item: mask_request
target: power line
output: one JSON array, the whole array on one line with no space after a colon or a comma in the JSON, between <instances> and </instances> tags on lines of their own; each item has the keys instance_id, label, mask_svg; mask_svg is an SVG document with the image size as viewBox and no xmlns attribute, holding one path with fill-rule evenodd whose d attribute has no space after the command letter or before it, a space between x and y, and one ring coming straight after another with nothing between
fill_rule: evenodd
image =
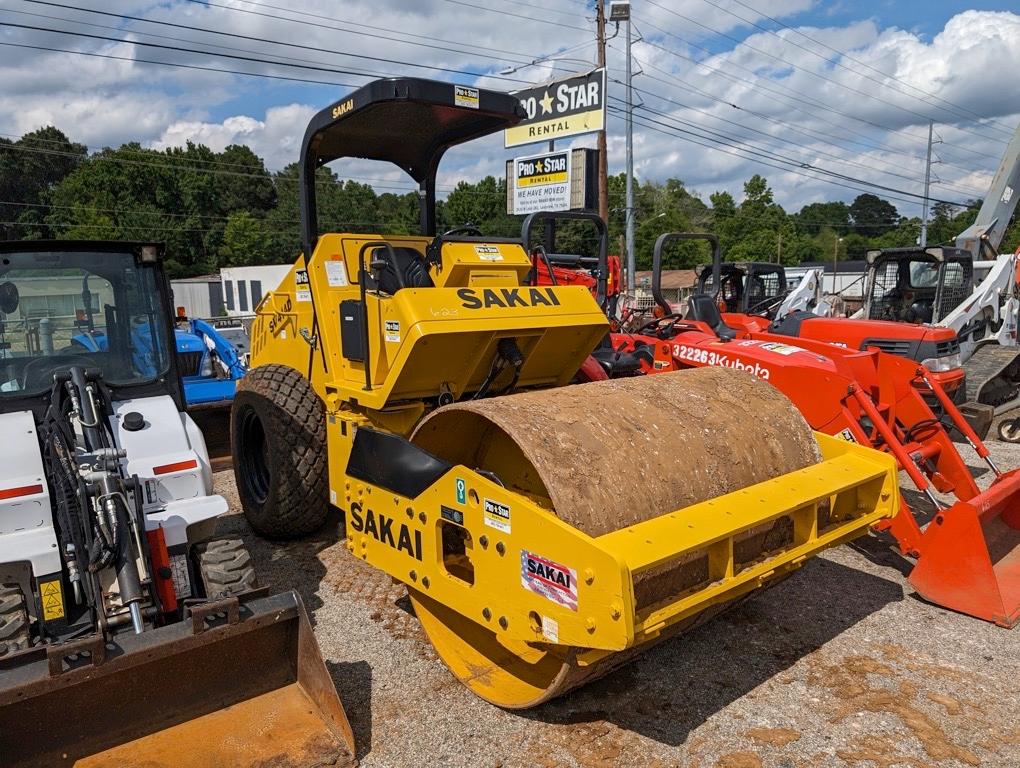
<instances>
[{"instance_id":1,"label":"power line","mask_svg":"<svg viewBox=\"0 0 1020 768\"><path fill-rule=\"evenodd\" d=\"M99 58L151 65L156 65L224 74L229 74L300 83L336 86L354 89L361 86L352 84L279 75L273 75L265 73L253 73L236 70L146 59L58 48L54 47L0 41L0 45L10 47Z\"/></svg>"},{"instance_id":2,"label":"power line","mask_svg":"<svg viewBox=\"0 0 1020 768\"><path fill-rule=\"evenodd\" d=\"M497 13L506 16L518 18L533 22L579 31L588 31L583 28L570 25L564 23L522 14L513 13L505 10L488 7L468 2L465 0L444 0L444 2L472 8L492 13Z\"/></svg>"},{"instance_id":3,"label":"power line","mask_svg":"<svg viewBox=\"0 0 1020 768\"><path fill-rule=\"evenodd\" d=\"M133 21L223 36L324 53L370 59L374 57L328 50L317 47L292 43L237 33L221 31L204 27L99 10L47 0L22 0L22 2L61 8ZM469 54L501 61L508 59L479 52L450 48L449 44L445 45L407 41L392 37L359 31L358 36L377 38L420 47L425 47L444 51ZM340 27L333 27L338 31L354 32ZM528 60L513 60L517 63L524 64ZM71 23L77 20L59 19ZM308 23L292 20L296 23L303 24ZM237 8L231 10L245 11ZM10 11L16 13L25 13L17 11ZM76 23L88 23L79 21ZM151 34L139 32L139 34Z\"/></svg>"},{"instance_id":4,"label":"power line","mask_svg":"<svg viewBox=\"0 0 1020 768\"><path fill-rule=\"evenodd\" d=\"M792 140L783 138L739 122L715 115L709 112L678 101L672 97L656 92L646 90L635 86L634 89L643 95L665 101L685 109L703 114L712 119L727 123L743 130L761 135L772 141L794 146L803 151L808 151L825 156L840 163L851 165L909 181L915 181L914 177L896 171L886 170L842 157L815 147L805 147ZM808 132L796 126L784 123L763 114L751 112L757 117L767 120L787 129L801 133L807 136ZM955 189L966 194L984 194L974 190L955 186L942 181L939 186ZM667 81L644 72L643 76L668 86ZM737 109L742 110L738 105L719 99L715 99L721 103L725 103ZM647 63L635 57L638 64L645 68ZM914 156L902 153L914 160ZM812 131L817 136L823 136Z\"/></svg>"},{"instance_id":5,"label":"power line","mask_svg":"<svg viewBox=\"0 0 1020 768\"><path fill-rule=\"evenodd\" d=\"M333 22L333 24L322 24L246 9L225 5L208 0L187 0L206 8L214 8L268 18L318 28L349 32L353 30L337 26L333 17L284 7L254 0L237 0L247 5L280 11L308 18L313 18ZM445 40L431 36L390 30L394 33L407 37L428 40L434 43L444 43L448 45L460 45L461 41ZM501 49L487 46L487 51L517 56L522 54L519 50ZM356 27L379 31L379 27L346 20L344 24L350 27ZM412 44L416 44L376 34L358 32L358 34ZM440 48L446 50L446 45Z\"/></svg>"},{"instance_id":6,"label":"power line","mask_svg":"<svg viewBox=\"0 0 1020 768\"><path fill-rule=\"evenodd\" d=\"M872 121L853 113L843 111L828 105L823 102L794 93L789 88L775 84L775 88L764 83L755 70L733 61L725 60L726 65L747 73L754 79L742 78L715 67L713 73L742 86L752 87L786 100L809 106L814 110L820 110L889 133L895 133L899 130ZM676 39L690 47L701 51L713 58L719 57L717 52L689 40L669 30L643 19L640 23L665 35ZM871 141L870 135L848 126L844 123L838 124L822 119L814 112L809 112L800 107L792 107L797 111L834 129L848 132ZM677 51L642 38L639 42L698 67L704 67L706 62L696 60ZM986 154L959 146L959 151L984 158ZM905 134L920 142L927 139L916 134Z\"/></svg>"},{"instance_id":7,"label":"power line","mask_svg":"<svg viewBox=\"0 0 1020 768\"><path fill-rule=\"evenodd\" d=\"M922 119L926 122L934 119L932 115L926 114L900 105L869 92L851 87L835 79L817 73L749 44L745 41L711 27L652 0L645 0L651 5L698 26L712 33L769 58L791 68L818 79L832 84L847 91L884 104L898 110ZM961 130L988 141L993 141L1003 144L1007 142L1003 139L997 139L961 127Z\"/></svg>"},{"instance_id":8,"label":"power line","mask_svg":"<svg viewBox=\"0 0 1020 768\"><path fill-rule=\"evenodd\" d=\"M393 73L378 73L367 70L349 69L342 69L314 64L298 64L281 61L275 61L235 54L219 53L206 50L126 39L83 32L77 32L10 22L0 22L0 26L107 41L185 53L208 55L217 57L262 64L345 75L376 76L381 74L389 76ZM470 71L368 56L360 56L363 58L395 64L476 77L487 77L519 83L528 82L520 79Z\"/></svg>"},{"instance_id":9,"label":"power line","mask_svg":"<svg viewBox=\"0 0 1020 768\"><path fill-rule=\"evenodd\" d=\"M962 113L968 114L981 120L986 119L979 113L940 97L858 59L843 50L836 48L793 27L741 0L731 0L739 5L812 43L828 50L887 79L918 92L929 98L935 99ZM758 29L794 45L828 63L830 57L823 56L815 51L787 40L773 30L758 24L711 0L702 1ZM868 79L888 88L887 82L865 75ZM856 74L861 75L841 62L836 62L838 66ZM990 124L998 124L998 120L989 120ZM1003 130L1011 136L1014 130ZM923 101L917 96L911 97Z\"/></svg>"},{"instance_id":10,"label":"power line","mask_svg":"<svg viewBox=\"0 0 1020 768\"><path fill-rule=\"evenodd\" d=\"M832 141L834 137L813 129L795 125L781 121L765 113L750 109L733 100L715 95L695 85L689 81L650 62L635 57L642 69L647 68L660 73L680 86L715 102L787 129L804 134L813 134L836 146L841 146ZM794 106L793 109L837 130L841 129L868 139L864 141L843 137L839 137L843 141L869 149L873 149L908 158L917 162L922 162L922 158L912 154L873 140L866 134L848 128L845 124L840 125L821 119L818 115ZM717 73L740 84L751 84L721 71ZM952 167L970 173L973 169L946 163L946 167ZM774 92L778 96L797 100L810 104L810 101ZM643 71L643 76L653 80L663 81ZM822 104L818 103L818 108L827 109ZM681 58L686 58L678 54L674 54ZM875 125L883 130L888 129ZM762 89L771 92L766 87Z\"/></svg>"},{"instance_id":11,"label":"power line","mask_svg":"<svg viewBox=\"0 0 1020 768\"><path fill-rule=\"evenodd\" d=\"M872 182L772 153L736 146L732 139L728 139L723 135L703 128L704 133L697 133L641 114L645 127L657 130L649 123L671 129L672 133L696 144L760 163L781 170L839 186L857 190L880 190L886 193L890 198L908 202L905 198L923 199L922 195L893 187ZM645 111L667 120L676 120L672 116L646 108ZM943 202L956 207L967 207L960 202L928 198L935 202ZM609 108L618 114L623 111L618 106ZM721 138L713 138L712 133Z\"/></svg>"}]
</instances>

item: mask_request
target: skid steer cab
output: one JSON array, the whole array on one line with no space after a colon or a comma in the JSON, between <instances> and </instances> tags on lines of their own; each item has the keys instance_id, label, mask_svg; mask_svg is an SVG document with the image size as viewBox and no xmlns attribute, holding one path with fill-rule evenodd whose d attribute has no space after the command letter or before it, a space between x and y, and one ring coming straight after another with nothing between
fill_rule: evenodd
<instances>
[{"instance_id":1,"label":"skid steer cab","mask_svg":"<svg viewBox=\"0 0 1020 768\"><path fill-rule=\"evenodd\" d=\"M154 244L40 241L0 244L0 550L0 760L5 766L66 765L190 765L182 738L205 760L215 756L221 764L250 764L276 753L282 743L265 730L264 721L274 711L329 712L320 719L307 715L294 732L307 739L335 732L339 751L350 753L349 730L313 641L300 602L294 593L266 597L258 588L252 561L241 539L216 536L217 519L229 510L224 498L213 493L209 460L202 434L185 411L161 247ZM324 705L312 705L297 676L314 681ZM309 720L322 723L309 734Z\"/></svg>"},{"instance_id":2,"label":"skid steer cab","mask_svg":"<svg viewBox=\"0 0 1020 768\"><path fill-rule=\"evenodd\" d=\"M606 334L607 257L603 237L593 294L587 285L537 284L546 261L532 262L522 239L497 238L467 227L436 233L435 177L441 159L449 147L514 126L525 115L519 102L507 94L415 78L370 82L311 118L299 159L303 252L286 278L258 307L252 338L252 367L239 385L231 416L235 475L247 519L256 531L272 539L305 535L324 525L330 504L343 511L343 542L354 556L404 583L422 628L449 669L476 694L500 706L518 708L539 704L603 674L639 650L705 620L750 591L785 577L819 550L862 534L877 520L892 514L897 502L894 463L873 450L814 434L786 398L764 384L734 371L706 370L567 386ZM318 232L315 175L322 164L349 157L388 161L406 171L421 187L421 235ZM753 403L757 422L744 433L732 418Z\"/></svg>"}]
</instances>

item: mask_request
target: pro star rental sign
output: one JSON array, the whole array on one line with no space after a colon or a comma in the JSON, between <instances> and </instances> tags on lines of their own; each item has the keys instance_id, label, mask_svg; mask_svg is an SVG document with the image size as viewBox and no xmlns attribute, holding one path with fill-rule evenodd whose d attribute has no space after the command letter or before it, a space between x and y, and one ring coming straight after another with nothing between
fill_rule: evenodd
<instances>
[{"instance_id":1,"label":"pro star rental sign","mask_svg":"<svg viewBox=\"0 0 1020 768\"><path fill-rule=\"evenodd\" d=\"M605 69L601 68L575 76L515 92L525 109L528 116L517 125L504 131L505 147L513 147L537 142L560 139L600 130L605 127L606 81Z\"/></svg>"}]
</instances>

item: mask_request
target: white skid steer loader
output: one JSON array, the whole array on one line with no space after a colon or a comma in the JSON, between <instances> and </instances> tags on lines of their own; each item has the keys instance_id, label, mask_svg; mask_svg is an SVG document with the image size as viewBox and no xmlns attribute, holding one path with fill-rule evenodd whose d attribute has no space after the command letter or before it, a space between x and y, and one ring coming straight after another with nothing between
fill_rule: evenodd
<instances>
[{"instance_id":1,"label":"white skid steer loader","mask_svg":"<svg viewBox=\"0 0 1020 768\"><path fill-rule=\"evenodd\" d=\"M0 244L0 762L5 766L96 765L247 765L282 759L301 766L327 758L341 765L354 762L351 732L296 592L269 596L257 587L252 561L240 539L215 538L216 520L229 509L224 498L212 493L212 475L203 435L186 413L176 362L169 287L162 269L161 247L147 243L41 242Z\"/></svg>"}]
</instances>

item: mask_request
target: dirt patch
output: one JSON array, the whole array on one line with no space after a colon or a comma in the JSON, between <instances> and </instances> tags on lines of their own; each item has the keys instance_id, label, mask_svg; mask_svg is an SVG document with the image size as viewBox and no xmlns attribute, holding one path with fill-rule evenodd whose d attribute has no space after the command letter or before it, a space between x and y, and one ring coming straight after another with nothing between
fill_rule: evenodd
<instances>
[{"instance_id":1,"label":"dirt patch","mask_svg":"<svg viewBox=\"0 0 1020 768\"><path fill-rule=\"evenodd\" d=\"M929 757L938 762L955 760L966 765L980 765L980 759L970 750L952 741L942 726L916 705L918 689L912 682L904 681L889 687L872 684L868 676L887 677L891 684L896 675L891 666L866 656L849 656L834 664L824 664L816 660L808 678L809 684L827 688L837 701L836 713L829 719L834 723L839 723L857 713L864 712L893 715L916 737Z\"/></svg>"},{"instance_id":2,"label":"dirt patch","mask_svg":"<svg viewBox=\"0 0 1020 768\"><path fill-rule=\"evenodd\" d=\"M801 738L801 733L795 730L787 728L755 728L746 732L746 735L753 740L776 747L783 747Z\"/></svg>"},{"instance_id":3,"label":"dirt patch","mask_svg":"<svg viewBox=\"0 0 1020 768\"><path fill-rule=\"evenodd\" d=\"M762 761L755 753L749 752L732 752L720 757L715 764L715 768L762 768Z\"/></svg>"},{"instance_id":4,"label":"dirt patch","mask_svg":"<svg viewBox=\"0 0 1020 768\"><path fill-rule=\"evenodd\" d=\"M930 768L928 764L913 757L902 754L889 739L876 736L870 736L862 739L860 744L850 749L837 750L837 756L851 766L866 765L870 768L903 768L907 766L916 766L916 768Z\"/></svg>"}]
</instances>

